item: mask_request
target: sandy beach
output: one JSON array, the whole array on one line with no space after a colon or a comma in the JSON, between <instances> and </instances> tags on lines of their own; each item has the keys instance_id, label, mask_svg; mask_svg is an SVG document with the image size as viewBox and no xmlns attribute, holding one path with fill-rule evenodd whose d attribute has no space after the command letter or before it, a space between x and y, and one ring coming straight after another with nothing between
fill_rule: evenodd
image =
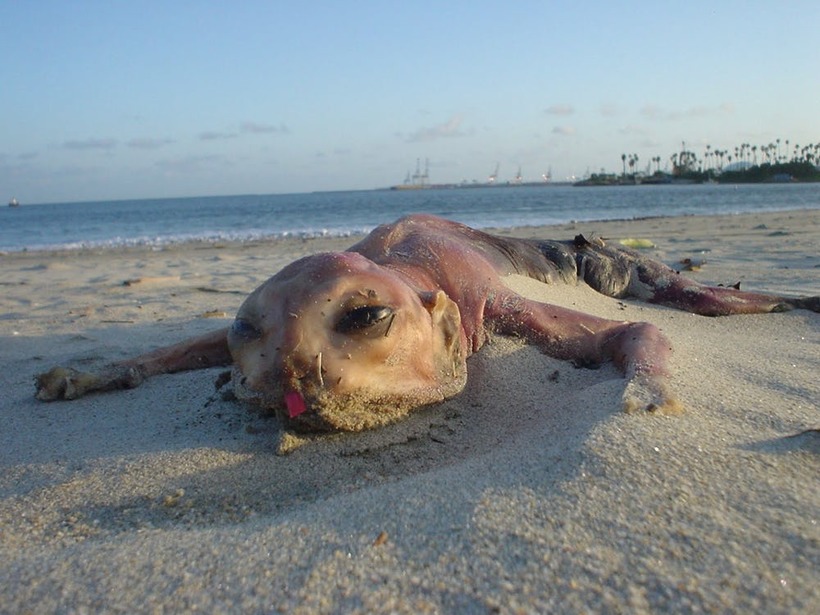
<instances>
[{"instance_id":1,"label":"sandy beach","mask_svg":"<svg viewBox=\"0 0 820 615\"><path fill-rule=\"evenodd\" d=\"M769 315L710 318L598 295L586 287L548 286L513 277L509 284L534 298L614 319L653 322L674 344L672 383L687 411L682 416L626 415L618 410L624 382L613 366L578 370L511 339L497 337L469 361L469 384L460 396L392 426L367 433L322 438L284 456L277 454L280 425L215 389L222 368L154 378L137 389L48 404L34 400L33 375L59 363L91 368L228 324L247 293L293 259L312 252L345 249L354 238L275 241L0 255L0 608L1 613L146 612L347 613L811 612L820 600L820 315L805 311ZM646 239L656 245L646 252L673 266L687 258L703 265L689 275L700 281L791 295L820 295L820 209L734 216L665 218L513 229L510 234L564 239L576 235Z\"/></svg>"}]
</instances>

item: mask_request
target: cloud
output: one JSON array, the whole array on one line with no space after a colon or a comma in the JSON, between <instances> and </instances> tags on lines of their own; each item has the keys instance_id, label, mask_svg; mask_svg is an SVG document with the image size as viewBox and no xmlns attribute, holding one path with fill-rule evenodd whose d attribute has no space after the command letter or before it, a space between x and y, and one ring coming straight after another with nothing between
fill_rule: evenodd
<instances>
[{"instance_id":1,"label":"cloud","mask_svg":"<svg viewBox=\"0 0 820 615\"><path fill-rule=\"evenodd\" d=\"M567 116L572 115L575 111L573 106L568 104L555 104L545 109L545 113L550 115Z\"/></svg>"},{"instance_id":2,"label":"cloud","mask_svg":"<svg viewBox=\"0 0 820 615\"><path fill-rule=\"evenodd\" d=\"M349 148L336 148L333 150L333 154L337 156L349 156L352 154L352 150Z\"/></svg>"},{"instance_id":3,"label":"cloud","mask_svg":"<svg viewBox=\"0 0 820 615\"><path fill-rule=\"evenodd\" d=\"M444 138L453 138L467 136L460 128L462 121L461 115L456 115L441 124L430 127L422 128L413 133L406 138L406 142L428 142Z\"/></svg>"},{"instance_id":4,"label":"cloud","mask_svg":"<svg viewBox=\"0 0 820 615\"><path fill-rule=\"evenodd\" d=\"M111 150L115 148L118 143L116 139L106 138L107 139L92 138L82 140L70 140L63 143L64 148L74 150Z\"/></svg>"},{"instance_id":5,"label":"cloud","mask_svg":"<svg viewBox=\"0 0 820 615\"><path fill-rule=\"evenodd\" d=\"M637 144L641 147L648 149L656 149L661 147L665 144L663 142L653 139L648 136Z\"/></svg>"},{"instance_id":6,"label":"cloud","mask_svg":"<svg viewBox=\"0 0 820 615\"><path fill-rule=\"evenodd\" d=\"M212 168L216 163L225 164L223 157L216 155L192 155L185 157L160 161L154 164L168 175L188 175L204 171Z\"/></svg>"},{"instance_id":7,"label":"cloud","mask_svg":"<svg viewBox=\"0 0 820 615\"><path fill-rule=\"evenodd\" d=\"M640 110L640 114L645 117L649 119L659 119L663 114L662 110L656 105L651 104L647 104Z\"/></svg>"},{"instance_id":8,"label":"cloud","mask_svg":"<svg viewBox=\"0 0 820 615\"><path fill-rule=\"evenodd\" d=\"M352 153L352 149L348 148L334 148L330 153L320 150L315 153L315 157L325 159L331 156L345 158L349 157Z\"/></svg>"},{"instance_id":9,"label":"cloud","mask_svg":"<svg viewBox=\"0 0 820 615\"><path fill-rule=\"evenodd\" d=\"M615 117L620 115L623 113L623 109L619 105L612 103L603 103L599 108L600 114L604 117Z\"/></svg>"},{"instance_id":10,"label":"cloud","mask_svg":"<svg viewBox=\"0 0 820 615\"><path fill-rule=\"evenodd\" d=\"M136 149L155 150L175 142L171 139L163 138L134 138L127 142L126 146Z\"/></svg>"},{"instance_id":11,"label":"cloud","mask_svg":"<svg viewBox=\"0 0 820 615\"><path fill-rule=\"evenodd\" d=\"M199 139L203 141L211 141L232 139L237 137L237 133L228 133L213 131L202 131L198 136Z\"/></svg>"},{"instance_id":12,"label":"cloud","mask_svg":"<svg viewBox=\"0 0 820 615\"><path fill-rule=\"evenodd\" d=\"M564 136L571 136L575 135L577 131L576 131L575 127L569 126L555 126L552 130L552 134Z\"/></svg>"},{"instance_id":13,"label":"cloud","mask_svg":"<svg viewBox=\"0 0 820 615\"><path fill-rule=\"evenodd\" d=\"M240 128L243 133L260 134L289 134L290 131L286 125L282 124L278 126L248 121L241 124Z\"/></svg>"},{"instance_id":14,"label":"cloud","mask_svg":"<svg viewBox=\"0 0 820 615\"><path fill-rule=\"evenodd\" d=\"M204 141L213 141L233 139L238 137L242 134L290 134L289 128L283 124L275 125L249 121L244 121L239 126L239 132L203 131L198 136L199 140Z\"/></svg>"},{"instance_id":15,"label":"cloud","mask_svg":"<svg viewBox=\"0 0 820 615\"><path fill-rule=\"evenodd\" d=\"M697 119L709 117L718 117L734 113L734 105L730 103L723 103L715 107L709 106L693 106L688 108L675 110L667 110L655 104L647 104L640 110L640 114L651 120L662 121L677 121L689 119Z\"/></svg>"},{"instance_id":16,"label":"cloud","mask_svg":"<svg viewBox=\"0 0 820 615\"><path fill-rule=\"evenodd\" d=\"M632 125L628 125L623 127L618 130L619 134L625 135L627 136L631 135L635 135L642 136L648 134L648 131L644 128L638 126Z\"/></svg>"}]
</instances>

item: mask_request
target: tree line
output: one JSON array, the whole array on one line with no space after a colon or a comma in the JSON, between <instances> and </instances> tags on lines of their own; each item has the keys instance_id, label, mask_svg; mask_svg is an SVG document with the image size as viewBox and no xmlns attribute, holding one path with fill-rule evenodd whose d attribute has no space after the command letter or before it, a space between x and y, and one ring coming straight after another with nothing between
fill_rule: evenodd
<instances>
[{"instance_id":1,"label":"tree line","mask_svg":"<svg viewBox=\"0 0 820 615\"><path fill-rule=\"evenodd\" d=\"M820 157L820 143L802 145L778 138L771 143L759 145L744 143L730 149L719 149L707 144L700 157L683 143L681 150L670 155L668 159L671 164L671 173L668 166L661 170L662 156L651 157L645 173L641 176L638 170L639 155L622 153L622 179L634 182L644 177L660 178L664 176L695 181L787 181L791 180L806 181L820 181L820 172L817 167Z\"/></svg>"}]
</instances>

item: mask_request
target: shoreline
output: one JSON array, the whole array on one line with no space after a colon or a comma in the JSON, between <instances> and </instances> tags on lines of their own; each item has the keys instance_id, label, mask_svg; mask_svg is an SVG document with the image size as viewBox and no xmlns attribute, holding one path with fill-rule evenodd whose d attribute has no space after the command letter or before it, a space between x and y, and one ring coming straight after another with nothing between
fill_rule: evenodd
<instances>
[{"instance_id":1,"label":"shoreline","mask_svg":"<svg viewBox=\"0 0 820 615\"><path fill-rule=\"evenodd\" d=\"M552 359L512 338L495 337L468 361L468 386L461 395L380 430L321 439L282 457L275 453L281 433L276 421L220 394L214 387L220 368L153 378L136 389L46 405L33 399L33 375L57 364L93 367L227 325L248 292L286 264L310 252L344 249L356 240L352 237L198 246L4 254L0 274L0 521L0 597L9 612L126 611L359 612L608 612L731 611L781 613L806 612L820 601L817 477L820 473L820 381L820 315L810 312L707 318L656 306L606 298L582 286L545 285L513 276L509 285L528 297L612 319L652 322L673 344L671 384L687 409L682 416L623 415L618 409L624 379L610 364L589 371ZM684 257L705 261L693 279L785 294L820 294L820 209L730 215L661 217L507 229L508 234L561 239L580 232L614 241L628 237L652 241L648 254L675 267Z\"/></svg>"},{"instance_id":2,"label":"shoreline","mask_svg":"<svg viewBox=\"0 0 820 615\"><path fill-rule=\"evenodd\" d=\"M242 239L199 239L175 240L153 244L149 243L140 243L116 245L100 245L38 249L0 250L0 259L27 255L40 256L68 256L88 254L160 252L181 249L233 249L244 246L248 247L263 245L286 249L295 244L327 242L336 250L347 249L338 245L347 243L350 247L368 234L364 232L352 232L343 234L291 235L273 235ZM655 220L694 219L727 217L732 218L772 214L797 214L818 211L818 208L799 208L761 211L711 214L652 215L627 218L613 218L571 221L548 224L476 227L485 232L518 236L525 236L528 231L534 236L561 239L564 237L553 237L541 233L550 233L552 228L560 232L574 229L583 226L619 225ZM393 221L385 219L384 223Z\"/></svg>"}]
</instances>

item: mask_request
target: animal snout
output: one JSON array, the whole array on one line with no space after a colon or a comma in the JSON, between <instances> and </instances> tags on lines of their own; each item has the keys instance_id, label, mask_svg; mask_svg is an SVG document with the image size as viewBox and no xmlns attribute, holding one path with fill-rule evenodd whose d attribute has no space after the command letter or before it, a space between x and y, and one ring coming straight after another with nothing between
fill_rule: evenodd
<instances>
[{"instance_id":1,"label":"animal snout","mask_svg":"<svg viewBox=\"0 0 820 615\"><path fill-rule=\"evenodd\" d=\"M274 361L259 360L250 365L243 365L238 380L241 387L268 396L274 395L281 396L283 391L296 390L303 391L307 394L314 394L325 385L324 378L326 372L323 366L323 356L321 351L307 355L289 355Z\"/></svg>"}]
</instances>

